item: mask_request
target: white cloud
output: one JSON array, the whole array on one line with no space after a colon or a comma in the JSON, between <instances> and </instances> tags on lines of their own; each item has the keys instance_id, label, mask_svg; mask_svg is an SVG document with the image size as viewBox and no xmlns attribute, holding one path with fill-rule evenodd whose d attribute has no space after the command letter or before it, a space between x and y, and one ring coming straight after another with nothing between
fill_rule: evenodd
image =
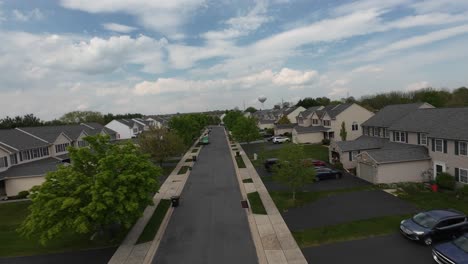
<instances>
[{"instance_id":1,"label":"white cloud","mask_svg":"<svg viewBox=\"0 0 468 264\"><path fill-rule=\"evenodd\" d=\"M293 87L293 89L299 86L305 87L313 85L318 79L319 74L315 71L300 71L284 68L280 72L275 72L268 70L236 78L226 79L194 80L190 80L171 78L160 78L153 82L146 81L136 84L134 88L134 93L138 95L156 94L156 95L172 93L188 92L193 93L202 93L214 90L231 90L255 89L261 87L286 88Z\"/></svg>"},{"instance_id":2,"label":"white cloud","mask_svg":"<svg viewBox=\"0 0 468 264\"><path fill-rule=\"evenodd\" d=\"M339 6L333 10L333 14L338 15L342 15L356 12L364 10L375 10L380 12L386 10L391 9L404 4L408 4L408 0L381 0L377 1L373 0L360 0L358 1L354 1L350 3L344 4Z\"/></svg>"},{"instance_id":3,"label":"white cloud","mask_svg":"<svg viewBox=\"0 0 468 264\"><path fill-rule=\"evenodd\" d=\"M379 66L373 65L364 65L366 66L361 66L352 70L351 73L376 73L383 72L383 68Z\"/></svg>"},{"instance_id":4,"label":"white cloud","mask_svg":"<svg viewBox=\"0 0 468 264\"><path fill-rule=\"evenodd\" d=\"M106 30L122 33L129 33L137 29L137 28L121 24L115 23L105 23L101 25L104 27L102 28L108 29Z\"/></svg>"},{"instance_id":5,"label":"white cloud","mask_svg":"<svg viewBox=\"0 0 468 264\"><path fill-rule=\"evenodd\" d=\"M170 37L173 34L177 34L180 27L193 15L195 10L204 6L206 0L182 0L160 1L134 0L130 1L126 0L102 0L98 1L94 0L61 0L62 7L83 11L91 13L125 13L135 16L140 24L145 27L166 34Z\"/></svg>"},{"instance_id":6,"label":"white cloud","mask_svg":"<svg viewBox=\"0 0 468 264\"><path fill-rule=\"evenodd\" d=\"M413 83L408 85L406 88L407 91L416 91L421 89L428 88L430 87L430 83L426 81L421 81L419 82Z\"/></svg>"},{"instance_id":7,"label":"white cloud","mask_svg":"<svg viewBox=\"0 0 468 264\"><path fill-rule=\"evenodd\" d=\"M41 20L44 18L44 14L37 8L34 9L29 11L22 11L15 9L12 11L13 19L20 22L27 22L31 20Z\"/></svg>"},{"instance_id":8,"label":"white cloud","mask_svg":"<svg viewBox=\"0 0 468 264\"><path fill-rule=\"evenodd\" d=\"M468 10L468 2L463 0L426 0L424 1L419 1L412 4L411 6L415 11L419 13L438 12L445 12L443 11L452 12L457 12L464 11Z\"/></svg>"},{"instance_id":9,"label":"white cloud","mask_svg":"<svg viewBox=\"0 0 468 264\"><path fill-rule=\"evenodd\" d=\"M245 15L234 17L227 20L224 24L228 25L228 28L218 31L209 31L201 35L206 39L211 40L226 39L230 39L245 36L261 27L265 23L272 19L266 15L268 2L263 0L258 0L253 8Z\"/></svg>"}]
</instances>

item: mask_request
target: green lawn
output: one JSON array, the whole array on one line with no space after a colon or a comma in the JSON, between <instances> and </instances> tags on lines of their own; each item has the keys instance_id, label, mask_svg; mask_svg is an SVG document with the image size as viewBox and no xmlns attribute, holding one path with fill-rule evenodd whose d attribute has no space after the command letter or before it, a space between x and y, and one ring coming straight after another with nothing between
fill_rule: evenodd
<instances>
[{"instance_id":1,"label":"green lawn","mask_svg":"<svg viewBox=\"0 0 468 264\"><path fill-rule=\"evenodd\" d=\"M270 194L275 203L279 211L284 211L290 208L299 207L317 200L321 198L343 193L368 190L376 188L373 186L363 186L359 187L343 189L327 191L315 192L297 192L295 202L292 198L292 192L284 191L274 191L270 192Z\"/></svg>"},{"instance_id":2,"label":"green lawn","mask_svg":"<svg viewBox=\"0 0 468 264\"><path fill-rule=\"evenodd\" d=\"M156 235L163 220L168 210L171 205L171 201L170 200L166 200L162 199L159 203L152 216L139 238L137 242L137 244L143 243L145 242L152 241Z\"/></svg>"},{"instance_id":3,"label":"green lawn","mask_svg":"<svg viewBox=\"0 0 468 264\"><path fill-rule=\"evenodd\" d=\"M237 156L235 157L237 164L238 168L246 168L246 166L243 160L242 156Z\"/></svg>"},{"instance_id":4,"label":"green lawn","mask_svg":"<svg viewBox=\"0 0 468 264\"><path fill-rule=\"evenodd\" d=\"M11 203L0 204L0 257L13 256L20 256L42 254L75 250L109 247L119 245L126 233L127 232L123 232L112 243L102 238L97 238L93 241L89 240L90 235L81 235L72 233L68 233L61 237L50 241L46 246L42 246L36 238L28 239L24 238L19 235L16 230L29 213L27 208L30 202L17 202Z\"/></svg>"},{"instance_id":5,"label":"green lawn","mask_svg":"<svg viewBox=\"0 0 468 264\"><path fill-rule=\"evenodd\" d=\"M253 181L250 177L249 179L245 179L241 182L246 183L253 183Z\"/></svg>"},{"instance_id":6,"label":"green lawn","mask_svg":"<svg viewBox=\"0 0 468 264\"><path fill-rule=\"evenodd\" d=\"M309 158L320 160L328 162L328 148L318 144L303 144L304 152L304 159ZM274 158L278 157L281 148L275 149L267 149L263 146L259 146L261 150L257 152L259 156L265 159L270 158ZM261 158L254 161L253 157L249 156L252 162L257 166L263 165ZM271 143L260 143L266 146Z\"/></svg>"},{"instance_id":7,"label":"green lawn","mask_svg":"<svg viewBox=\"0 0 468 264\"><path fill-rule=\"evenodd\" d=\"M183 174L184 174L188 171L189 167L190 166L182 166L178 173L178 175Z\"/></svg>"},{"instance_id":8,"label":"green lawn","mask_svg":"<svg viewBox=\"0 0 468 264\"><path fill-rule=\"evenodd\" d=\"M250 205L253 213L256 214L267 214L260 197L258 192L252 192L254 193L249 193L247 194Z\"/></svg>"},{"instance_id":9,"label":"green lawn","mask_svg":"<svg viewBox=\"0 0 468 264\"><path fill-rule=\"evenodd\" d=\"M308 247L323 244L349 240L352 240L370 237L389 234L397 231L401 220L410 217L409 215L397 215L393 216L388 216L369 219L334 225L318 228L312 228L292 233L300 247Z\"/></svg>"}]
</instances>

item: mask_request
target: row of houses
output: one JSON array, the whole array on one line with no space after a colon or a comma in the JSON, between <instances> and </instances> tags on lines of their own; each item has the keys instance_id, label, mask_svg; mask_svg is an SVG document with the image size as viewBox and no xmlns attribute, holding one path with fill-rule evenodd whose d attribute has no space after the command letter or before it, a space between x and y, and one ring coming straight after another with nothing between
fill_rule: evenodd
<instances>
[{"instance_id":1,"label":"row of houses","mask_svg":"<svg viewBox=\"0 0 468 264\"><path fill-rule=\"evenodd\" d=\"M12 129L0 129L0 197L11 196L17 195L20 191L27 190L36 185L40 185L44 181L44 177L47 172L56 170L57 166L61 164L66 164L70 162L68 154L67 147L71 146L78 147L84 147L88 144L84 141L84 137L100 134L107 135L113 140L117 139L117 132L110 129L97 123L84 123L77 125L50 126L36 127L24 127Z\"/></svg>"},{"instance_id":2,"label":"row of houses","mask_svg":"<svg viewBox=\"0 0 468 264\"><path fill-rule=\"evenodd\" d=\"M148 116L144 118L121 119L117 119L113 120L104 126L110 129L117 132L117 139L128 139L136 137L144 131L148 130L152 127L159 128L167 126L169 120L160 116Z\"/></svg>"},{"instance_id":3,"label":"row of houses","mask_svg":"<svg viewBox=\"0 0 468 264\"><path fill-rule=\"evenodd\" d=\"M257 118L259 129L271 128L275 130L275 135L291 134L293 143L320 143L324 139L330 139L329 153L330 163L341 162L346 169L355 169L358 177L373 183L418 182L436 179L438 173L446 172L454 176L459 183L468 184L468 108L436 108L427 103L392 105L385 107L376 113L371 112L355 103L348 103L338 105L318 106L305 109L301 107L273 110L265 110L256 112L252 115ZM291 120L291 124L280 125L276 123L284 114ZM339 134L344 123L347 136L345 141Z\"/></svg>"}]
</instances>

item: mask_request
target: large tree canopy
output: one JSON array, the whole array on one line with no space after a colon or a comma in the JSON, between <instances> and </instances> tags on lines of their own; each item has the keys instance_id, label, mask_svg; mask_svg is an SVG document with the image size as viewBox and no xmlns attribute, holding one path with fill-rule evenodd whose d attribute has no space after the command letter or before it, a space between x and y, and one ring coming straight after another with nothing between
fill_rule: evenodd
<instances>
[{"instance_id":1,"label":"large tree canopy","mask_svg":"<svg viewBox=\"0 0 468 264\"><path fill-rule=\"evenodd\" d=\"M103 113L92 111L74 111L67 113L60 117L60 121L64 123L76 123L91 122L95 122L99 123L104 124L104 118L102 114Z\"/></svg>"},{"instance_id":2,"label":"large tree canopy","mask_svg":"<svg viewBox=\"0 0 468 264\"><path fill-rule=\"evenodd\" d=\"M202 129L209 125L217 125L220 121L218 116L212 116L204 114L181 114L183 115L173 116L169 122L170 129L175 131L182 139L187 146L191 144L195 139L201 135Z\"/></svg>"},{"instance_id":3,"label":"large tree canopy","mask_svg":"<svg viewBox=\"0 0 468 264\"><path fill-rule=\"evenodd\" d=\"M160 164L168 160L168 158L180 155L185 149L184 142L177 133L172 133L166 128L151 128L149 131L145 131L138 137L138 141L141 149L148 154Z\"/></svg>"},{"instance_id":4,"label":"large tree canopy","mask_svg":"<svg viewBox=\"0 0 468 264\"><path fill-rule=\"evenodd\" d=\"M40 126L44 125L43 121L42 121L37 117L34 116L34 114L26 114L28 115L21 116L17 116L13 118L8 116L2 119L0 119L0 128L10 128L23 127L36 126Z\"/></svg>"},{"instance_id":5,"label":"large tree canopy","mask_svg":"<svg viewBox=\"0 0 468 264\"><path fill-rule=\"evenodd\" d=\"M242 116L238 118L237 117L235 124L233 125L232 134L237 141L250 143L252 141L257 140L261 138L257 124L255 119L250 117L248 118Z\"/></svg>"},{"instance_id":6,"label":"large tree canopy","mask_svg":"<svg viewBox=\"0 0 468 264\"><path fill-rule=\"evenodd\" d=\"M111 144L108 137L99 135L85 138L90 146L85 148L69 148L72 164L68 166L60 166L57 171L48 173L43 184L32 188L30 197L32 201L30 208L30 213L19 230L25 236L39 236L41 243L45 243L68 232L73 232L92 235L101 233L111 226L118 226L128 228L141 216L145 207L152 204L152 194L157 191L158 184L157 179L161 172L160 168L153 165L146 155L142 154L136 146L128 142L124 144Z\"/></svg>"},{"instance_id":7,"label":"large tree canopy","mask_svg":"<svg viewBox=\"0 0 468 264\"><path fill-rule=\"evenodd\" d=\"M242 112L235 110L231 111L228 111L223 119L223 122L228 129L231 130L233 129L235 124L236 124L238 118L244 117Z\"/></svg>"}]
</instances>

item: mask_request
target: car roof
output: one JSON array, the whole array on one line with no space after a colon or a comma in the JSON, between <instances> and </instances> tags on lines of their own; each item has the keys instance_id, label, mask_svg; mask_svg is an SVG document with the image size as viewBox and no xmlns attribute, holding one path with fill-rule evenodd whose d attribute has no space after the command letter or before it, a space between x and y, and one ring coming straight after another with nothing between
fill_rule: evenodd
<instances>
[{"instance_id":1,"label":"car roof","mask_svg":"<svg viewBox=\"0 0 468 264\"><path fill-rule=\"evenodd\" d=\"M436 210L426 211L425 213L436 219L440 219L456 217L465 217L465 215L461 212L451 209L440 209Z\"/></svg>"},{"instance_id":2,"label":"car roof","mask_svg":"<svg viewBox=\"0 0 468 264\"><path fill-rule=\"evenodd\" d=\"M276 158L270 158L265 161L277 161L280 159Z\"/></svg>"}]
</instances>

